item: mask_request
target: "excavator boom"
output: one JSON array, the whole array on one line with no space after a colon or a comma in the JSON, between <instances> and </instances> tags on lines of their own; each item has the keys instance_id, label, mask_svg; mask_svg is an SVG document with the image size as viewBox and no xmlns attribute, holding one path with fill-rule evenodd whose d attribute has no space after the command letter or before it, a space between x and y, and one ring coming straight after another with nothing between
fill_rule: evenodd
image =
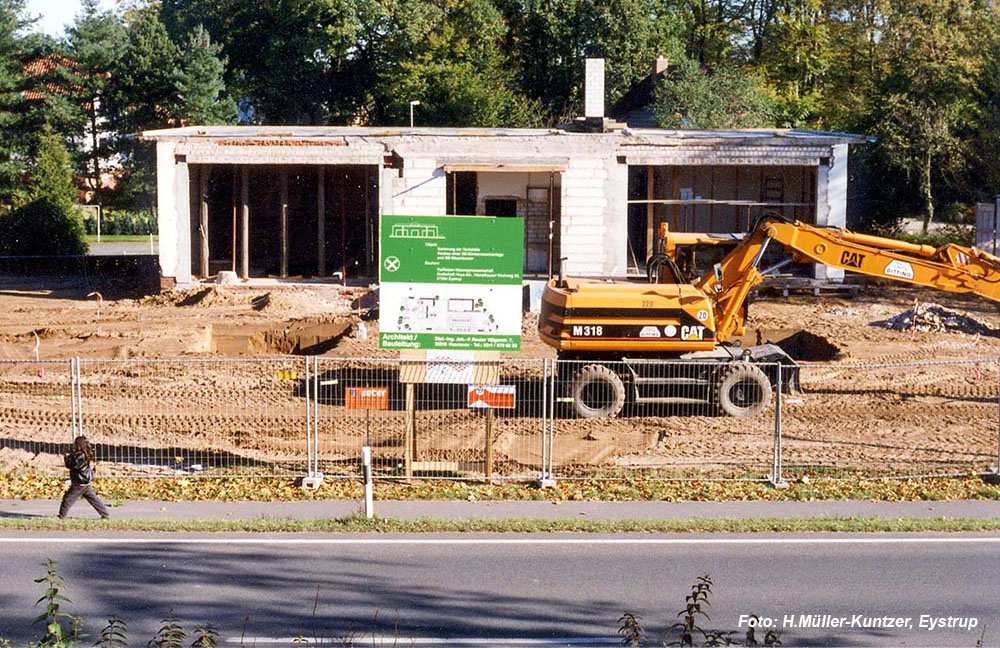
<instances>
[{"instance_id":1,"label":"excavator boom","mask_svg":"<svg viewBox=\"0 0 1000 648\"><path fill-rule=\"evenodd\" d=\"M543 294L538 333L543 341L558 350L561 359L583 360L569 384L569 399L578 417L617 416L626 401L639 405L703 403L732 416L755 416L768 406L773 388L794 392L798 383L797 363L775 344L742 347L730 342L744 331L749 295L766 275L789 262L813 262L850 271L956 293L973 293L1000 302L1000 258L972 248L949 244L938 248L770 217L762 219L744 236L662 232L659 253L649 261L651 283L558 279L549 282ZM697 247L733 248L703 276L689 283L678 263L683 250ZM760 268L773 244L784 248L790 257L768 268ZM657 362L666 358L681 361L663 376Z\"/></svg>"}]
</instances>

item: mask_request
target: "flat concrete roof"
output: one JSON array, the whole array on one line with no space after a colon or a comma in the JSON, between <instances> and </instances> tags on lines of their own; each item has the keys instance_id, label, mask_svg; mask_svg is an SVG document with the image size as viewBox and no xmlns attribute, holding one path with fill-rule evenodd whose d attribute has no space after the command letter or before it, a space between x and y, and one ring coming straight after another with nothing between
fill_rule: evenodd
<instances>
[{"instance_id":1,"label":"flat concrete roof","mask_svg":"<svg viewBox=\"0 0 1000 648\"><path fill-rule=\"evenodd\" d=\"M144 140L165 141L193 138L251 140L255 138L278 139L312 139L358 137L386 138L393 137L487 137L492 138L515 137L595 138L616 139L623 143L642 142L679 145L724 143L732 145L776 144L812 146L819 145L858 144L872 141L868 136L845 133L796 129L752 129L711 131L701 130L625 129L601 133L590 133L553 129L411 127L277 126L191 126L179 128L145 131L140 134Z\"/></svg>"}]
</instances>

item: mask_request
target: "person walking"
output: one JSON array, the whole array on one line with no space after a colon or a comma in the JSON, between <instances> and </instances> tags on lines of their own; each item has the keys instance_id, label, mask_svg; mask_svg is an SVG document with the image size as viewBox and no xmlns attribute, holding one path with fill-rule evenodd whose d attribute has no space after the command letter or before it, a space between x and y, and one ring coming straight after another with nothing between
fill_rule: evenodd
<instances>
[{"instance_id":1,"label":"person walking","mask_svg":"<svg viewBox=\"0 0 1000 648\"><path fill-rule=\"evenodd\" d=\"M58 515L59 519L64 519L72 506L76 503L81 496L86 499L102 518L106 519L110 517L109 511L92 487L93 474L94 453L86 437L81 435L75 438L72 451L63 457L65 465L70 471L71 485L64 495L61 502Z\"/></svg>"}]
</instances>

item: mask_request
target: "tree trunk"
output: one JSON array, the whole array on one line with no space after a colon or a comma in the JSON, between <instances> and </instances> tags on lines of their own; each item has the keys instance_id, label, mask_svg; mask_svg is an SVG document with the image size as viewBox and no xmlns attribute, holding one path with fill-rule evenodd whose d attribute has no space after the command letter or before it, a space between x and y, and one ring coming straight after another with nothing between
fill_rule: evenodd
<instances>
[{"instance_id":1,"label":"tree trunk","mask_svg":"<svg viewBox=\"0 0 1000 648\"><path fill-rule=\"evenodd\" d=\"M934 215L934 209L931 180L931 154L927 153L921 169L920 189L925 205L925 212L922 231L926 234L933 219Z\"/></svg>"}]
</instances>

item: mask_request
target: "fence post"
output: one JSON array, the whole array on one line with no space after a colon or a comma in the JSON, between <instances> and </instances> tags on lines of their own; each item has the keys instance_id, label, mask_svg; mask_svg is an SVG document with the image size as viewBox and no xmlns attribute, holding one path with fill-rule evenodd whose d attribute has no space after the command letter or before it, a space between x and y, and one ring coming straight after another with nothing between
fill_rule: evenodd
<instances>
[{"instance_id":1,"label":"fence post","mask_svg":"<svg viewBox=\"0 0 1000 648\"><path fill-rule=\"evenodd\" d=\"M319 443L318 439L319 431L319 412L318 407L320 396L319 397L321 383L318 362L318 356L313 356L313 378L314 382L313 389L313 462L314 476L322 481L323 475L319 468Z\"/></svg>"},{"instance_id":2,"label":"fence post","mask_svg":"<svg viewBox=\"0 0 1000 648\"><path fill-rule=\"evenodd\" d=\"M539 484L542 489L556 486L552 470L553 461L552 456L552 437L554 433L555 387L555 372L557 359L546 359L543 365L543 402L542 435L543 452L542 459L542 474Z\"/></svg>"},{"instance_id":3,"label":"fence post","mask_svg":"<svg viewBox=\"0 0 1000 648\"><path fill-rule=\"evenodd\" d=\"M82 395L82 386L81 365L79 357L75 357L77 387L76 392L77 429L76 434L80 435L84 435L83 428Z\"/></svg>"},{"instance_id":4,"label":"fence post","mask_svg":"<svg viewBox=\"0 0 1000 648\"><path fill-rule=\"evenodd\" d=\"M79 387L77 380L77 372L76 361L75 357L70 359L71 381L71 414L72 436L74 440L77 435L77 419L78 415L77 406L77 391Z\"/></svg>"},{"instance_id":5,"label":"fence post","mask_svg":"<svg viewBox=\"0 0 1000 648\"><path fill-rule=\"evenodd\" d=\"M313 477L312 464L312 445L311 441L312 429L312 424L311 415L312 411L310 370L308 357L306 356L304 370L304 391L307 417L306 420L306 437L307 461L307 477Z\"/></svg>"},{"instance_id":6,"label":"fence post","mask_svg":"<svg viewBox=\"0 0 1000 648\"><path fill-rule=\"evenodd\" d=\"M780 489L788 488L788 483L782 478L782 461L781 452L782 430L782 402L783 380L783 365L779 362L776 369L774 431L774 442L772 471L770 481L773 487Z\"/></svg>"}]
</instances>

